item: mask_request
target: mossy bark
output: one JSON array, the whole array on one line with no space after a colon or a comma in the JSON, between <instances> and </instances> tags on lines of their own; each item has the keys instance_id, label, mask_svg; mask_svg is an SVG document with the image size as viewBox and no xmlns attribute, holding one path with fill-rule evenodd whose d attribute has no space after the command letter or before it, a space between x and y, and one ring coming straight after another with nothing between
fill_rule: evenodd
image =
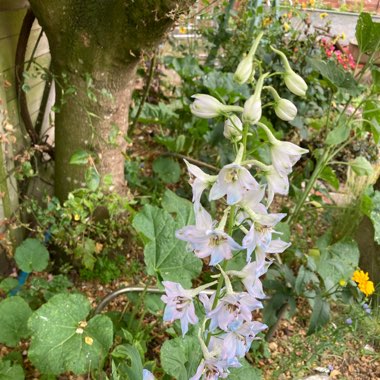
<instances>
[{"instance_id":1,"label":"mossy bark","mask_svg":"<svg viewBox=\"0 0 380 380\"><path fill-rule=\"evenodd\" d=\"M128 127L128 112L137 66L143 53L157 46L180 14L188 9L194 0L40 0L30 0L31 7L47 35L49 41L52 58L51 68L56 79L56 104L59 111L56 115L55 124L56 135L55 139L56 157L55 193L63 201L68 193L83 183L85 167L69 165L69 161L74 152L81 149L94 153L96 168L103 177L106 173L112 175L116 191L123 192L124 182L124 162L122 153L125 149L124 137ZM116 140L109 138L115 131L119 131Z\"/></svg>"}]
</instances>

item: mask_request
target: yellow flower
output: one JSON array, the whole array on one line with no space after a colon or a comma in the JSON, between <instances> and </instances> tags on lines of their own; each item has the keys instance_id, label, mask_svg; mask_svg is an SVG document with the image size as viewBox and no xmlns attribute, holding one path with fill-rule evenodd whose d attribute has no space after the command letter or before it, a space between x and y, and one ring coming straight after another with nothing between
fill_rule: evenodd
<instances>
[{"instance_id":1,"label":"yellow flower","mask_svg":"<svg viewBox=\"0 0 380 380\"><path fill-rule=\"evenodd\" d=\"M314 7L315 4L315 0L309 0L309 3L311 7Z\"/></svg>"},{"instance_id":2,"label":"yellow flower","mask_svg":"<svg viewBox=\"0 0 380 380\"><path fill-rule=\"evenodd\" d=\"M339 38L342 40L345 40L346 38L346 34L343 32L342 32Z\"/></svg>"},{"instance_id":3,"label":"yellow flower","mask_svg":"<svg viewBox=\"0 0 380 380\"><path fill-rule=\"evenodd\" d=\"M344 279L341 279L339 281L339 285L342 287L344 287L348 284L347 283Z\"/></svg>"},{"instance_id":4,"label":"yellow flower","mask_svg":"<svg viewBox=\"0 0 380 380\"><path fill-rule=\"evenodd\" d=\"M287 32L290 30L290 25L289 24L285 22L283 25L283 27L286 33Z\"/></svg>"},{"instance_id":5,"label":"yellow flower","mask_svg":"<svg viewBox=\"0 0 380 380\"><path fill-rule=\"evenodd\" d=\"M75 214L74 216L74 220L77 221L81 220L80 219L80 215L79 214Z\"/></svg>"},{"instance_id":6,"label":"yellow flower","mask_svg":"<svg viewBox=\"0 0 380 380\"><path fill-rule=\"evenodd\" d=\"M187 32L187 28L184 26L180 26L179 29L179 33L182 34L186 34Z\"/></svg>"},{"instance_id":7,"label":"yellow flower","mask_svg":"<svg viewBox=\"0 0 380 380\"><path fill-rule=\"evenodd\" d=\"M328 17L328 13L322 13L319 15L320 19L324 19L324 18Z\"/></svg>"},{"instance_id":8,"label":"yellow flower","mask_svg":"<svg viewBox=\"0 0 380 380\"><path fill-rule=\"evenodd\" d=\"M93 339L91 337L87 336L85 338L85 342L86 344L91 346L93 343Z\"/></svg>"},{"instance_id":9,"label":"yellow flower","mask_svg":"<svg viewBox=\"0 0 380 380\"><path fill-rule=\"evenodd\" d=\"M364 281L366 282L359 283L358 286L361 292L363 292L366 296L367 297L373 294L375 290L374 285L375 284L371 281Z\"/></svg>"},{"instance_id":10,"label":"yellow flower","mask_svg":"<svg viewBox=\"0 0 380 380\"><path fill-rule=\"evenodd\" d=\"M358 283L358 284L361 283L369 281L369 277L368 272L364 272L363 270L356 270L353 274L352 280Z\"/></svg>"},{"instance_id":11,"label":"yellow flower","mask_svg":"<svg viewBox=\"0 0 380 380\"><path fill-rule=\"evenodd\" d=\"M270 17L265 17L267 18L264 18L263 22L263 26L265 27L271 24L272 21Z\"/></svg>"}]
</instances>

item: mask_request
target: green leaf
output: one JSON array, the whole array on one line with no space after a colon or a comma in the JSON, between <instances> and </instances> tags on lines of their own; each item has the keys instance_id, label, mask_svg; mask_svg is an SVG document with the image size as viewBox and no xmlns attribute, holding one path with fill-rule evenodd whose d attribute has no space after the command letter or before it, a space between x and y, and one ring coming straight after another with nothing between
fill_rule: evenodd
<instances>
[{"instance_id":1,"label":"green leaf","mask_svg":"<svg viewBox=\"0 0 380 380\"><path fill-rule=\"evenodd\" d=\"M335 189L338 190L339 188L339 180L336 175L334 170L329 166L326 166L321 172L319 175L319 178L325 181L329 184Z\"/></svg>"},{"instance_id":2,"label":"green leaf","mask_svg":"<svg viewBox=\"0 0 380 380\"><path fill-rule=\"evenodd\" d=\"M139 123L148 124L158 124L163 125L167 124L172 121L178 119L178 116L173 109L164 103L161 102L157 105L146 103L144 105L138 120ZM134 119L137 112L137 107L132 111L131 118Z\"/></svg>"},{"instance_id":3,"label":"green leaf","mask_svg":"<svg viewBox=\"0 0 380 380\"><path fill-rule=\"evenodd\" d=\"M57 375L70 370L76 374L86 373L93 369L101 369L113 341L113 329L112 322L107 316L97 315L86 322L91 306L86 297L80 294L57 294L31 315L28 325L32 333L31 343L28 354L30 361L43 373L49 373Z\"/></svg>"},{"instance_id":4,"label":"green leaf","mask_svg":"<svg viewBox=\"0 0 380 380\"><path fill-rule=\"evenodd\" d=\"M27 338L29 335L27 324L28 319L32 313L31 309L24 299L18 296L7 298L0 302L0 342L12 347L16 346L19 342L21 338Z\"/></svg>"},{"instance_id":5,"label":"green leaf","mask_svg":"<svg viewBox=\"0 0 380 380\"><path fill-rule=\"evenodd\" d=\"M241 361L242 367L238 368L231 368L230 373L228 377L229 380L261 380L262 378L262 372L258 369L253 367L244 359L242 360Z\"/></svg>"},{"instance_id":6,"label":"green leaf","mask_svg":"<svg viewBox=\"0 0 380 380\"><path fill-rule=\"evenodd\" d=\"M180 337L171 340L165 341L161 349L160 355L162 367L166 373L178 380L187 380L194 375L199 365L202 358L202 353L197 337L185 336L184 338Z\"/></svg>"},{"instance_id":7,"label":"green leaf","mask_svg":"<svg viewBox=\"0 0 380 380\"><path fill-rule=\"evenodd\" d=\"M354 172L359 176L368 176L372 174L373 172L373 168L369 161L366 158L362 157L357 157L356 159L350 162L349 163L349 164Z\"/></svg>"},{"instance_id":8,"label":"green leaf","mask_svg":"<svg viewBox=\"0 0 380 380\"><path fill-rule=\"evenodd\" d=\"M372 209L370 213L370 218L373 224L374 228L375 236L374 234L374 239L377 244L380 244L380 191L376 191L373 197L372 198Z\"/></svg>"},{"instance_id":9,"label":"green leaf","mask_svg":"<svg viewBox=\"0 0 380 380\"><path fill-rule=\"evenodd\" d=\"M6 278L0 282L0 289L1 289L6 293L7 293L13 289L17 286L18 286L18 280L14 278L9 277L7 278Z\"/></svg>"},{"instance_id":10,"label":"green leaf","mask_svg":"<svg viewBox=\"0 0 380 380\"><path fill-rule=\"evenodd\" d=\"M317 295L314 301L314 305L310 321L309 328L307 334L308 335L312 334L316 331L318 330L328 322L330 317L330 308L329 303L324 300L320 295Z\"/></svg>"},{"instance_id":11,"label":"green leaf","mask_svg":"<svg viewBox=\"0 0 380 380\"><path fill-rule=\"evenodd\" d=\"M145 246L144 253L148 274L158 276L158 279L179 282L185 287L191 287L191 279L198 276L202 268L202 261L186 249L186 243L180 240L175 237L175 231L183 227L194 223L194 216L192 203L184 199L179 197L170 191L166 191L163 200L163 209L154 206L146 205L141 212L137 214L133 221L134 228L149 240ZM176 214L174 219L170 213Z\"/></svg>"},{"instance_id":12,"label":"green leaf","mask_svg":"<svg viewBox=\"0 0 380 380\"><path fill-rule=\"evenodd\" d=\"M338 89L342 90L346 93L356 96L361 92L352 74L345 70L339 65L335 62L331 60L326 62L318 59L312 58L307 58L307 61L315 71L319 72L330 84L333 89Z\"/></svg>"},{"instance_id":13,"label":"green leaf","mask_svg":"<svg viewBox=\"0 0 380 380\"><path fill-rule=\"evenodd\" d=\"M94 167L91 167L86 170L85 177L87 187L92 191L96 191L98 188L100 184L100 178L99 174Z\"/></svg>"},{"instance_id":14,"label":"green leaf","mask_svg":"<svg viewBox=\"0 0 380 380\"><path fill-rule=\"evenodd\" d=\"M370 14L363 11L359 16L356 27L356 31L355 35L361 52L366 53L370 53L378 50L380 46L380 23L374 23Z\"/></svg>"},{"instance_id":15,"label":"green leaf","mask_svg":"<svg viewBox=\"0 0 380 380\"><path fill-rule=\"evenodd\" d=\"M24 380L25 378L24 372L22 367L20 366L22 365L14 364L12 365L11 361L5 360L7 361L0 361L0 380Z\"/></svg>"},{"instance_id":16,"label":"green leaf","mask_svg":"<svg viewBox=\"0 0 380 380\"><path fill-rule=\"evenodd\" d=\"M170 158L164 157L160 157L155 159L153 163L153 170L163 182L169 184L178 182L180 178L181 172L180 166L179 166L178 162Z\"/></svg>"},{"instance_id":17,"label":"green leaf","mask_svg":"<svg viewBox=\"0 0 380 380\"><path fill-rule=\"evenodd\" d=\"M337 284L338 284L340 279L346 280L350 279L354 271L358 266L360 253L356 242L350 239L346 239L325 248L321 249L321 255L316 270L323 280L324 281L325 289L330 289Z\"/></svg>"},{"instance_id":18,"label":"green leaf","mask_svg":"<svg viewBox=\"0 0 380 380\"><path fill-rule=\"evenodd\" d=\"M115 362L117 365L118 374L119 373L125 377L122 378L130 379L143 380L143 367L141 359L139 352L136 347L129 344L123 344L125 345L120 345L115 348L112 353L112 357L116 359Z\"/></svg>"},{"instance_id":19,"label":"green leaf","mask_svg":"<svg viewBox=\"0 0 380 380\"><path fill-rule=\"evenodd\" d=\"M47 267L49 259L49 253L43 244L39 240L29 238L24 240L20 246L16 248L15 256L15 260L19 268L23 271L29 273L33 271L39 272L44 270Z\"/></svg>"},{"instance_id":20,"label":"green leaf","mask_svg":"<svg viewBox=\"0 0 380 380\"><path fill-rule=\"evenodd\" d=\"M90 156L89 152L88 152L84 150L77 150L71 157L69 163L75 165L84 165L88 164L89 160L91 156Z\"/></svg>"},{"instance_id":21,"label":"green leaf","mask_svg":"<svg viewBox=\"0 0 380 380\"><path fill-rule=\"evenodd\" d=\"M350 127L347 123L342 123L328 133L325 143L328 145L337 145L342 143L348 139L350 132Z\"/></svg>"}]
</instances>

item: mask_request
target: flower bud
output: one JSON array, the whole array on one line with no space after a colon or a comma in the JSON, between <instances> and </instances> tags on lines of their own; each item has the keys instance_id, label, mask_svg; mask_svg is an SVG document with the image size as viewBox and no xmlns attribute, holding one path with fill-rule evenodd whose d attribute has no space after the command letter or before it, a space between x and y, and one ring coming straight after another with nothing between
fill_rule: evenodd
<instances>
[{"instance_id":1,"label":"flower bud","mask_svg":"<svg viewBox=\"0 0 380 380\"><path fill-rule=\"evenodd\" d=\"M296 117L297 113L297 109L295 105L290 101L286 99L282 98L280 98L276 103L274 109L277 116L281 119L285 121L290 121L294 119Z\"/></svg>"},{"instance_id":2,"label":"flower bud","mask_svg":"<svg viewBox=\"0 0 380 380\"><path fill-rule=\"evenodd\" d=\"M243 126L241 120L235 115L231 115L230 118L225 121L224 127L224 131L223 133L224 137L234 142L239 142L242 138L242 132Z\"/></svg>"},{"instance_id":3,"label":"flower bud","mask_svg":"<svg viewBox=\"0 0 380 380\"><path fill-rule=\"evenodd\" d=\"M190 107L191 112L196 116L207 119L216 117L220 115L225 111L226 107L220 101L213 97L209 95L203 94L198 94L191 96L196 99Z\"/></svg>"},{"instance_id":4,"label":"flower bud","mask_svg":"<svg viewBox=\"0 0 380 380\"><path fill-rule=\"evenodd\" d=\"M292 70L287 70L284 76L284 81L287 88L294 94L300 96L305 96L308 87L306 83L303 79L302 77L297 74Z\"/></svg>"},{"instance_id":5,"label":"flower bud","mask_svg":"<svg viewBox=\"0 0 380 380\"><path fill-rule=\"evenodd\" d=\"M249 54L240 62L234 74L233 78L237 83L242 84L243 84L249 81L252 76L254 72L254 68L252 58Z\"/></svg>"},{"instance_id":6,"label":"flower bud","mask_svg":"<svg viewBox=\"0 0 380 380\"><path fill-rule=\"evenodd\" d=\"M256 124L260 119L262 115L261 91L262 91L264 80L268 75L267 73L260 76L257 82L254 94L245 102L242 117L244 123L248 123L252 125Z\"/></svg>"},{"instance_id":7,"label":"flower bud","mask_svg":"<svg viewBox=\"0 0 380 380\"><path fill-rule=\"evenodd\" d=\"M274 52L279 55L281 59L285 69L284 77L284 81L287 88L294 94L300 96L305 96L308 87L306 83L301 76L297 74L292 70L285 54L282 52L272 47L271 48Z\"/></svg>"}]
</instances>

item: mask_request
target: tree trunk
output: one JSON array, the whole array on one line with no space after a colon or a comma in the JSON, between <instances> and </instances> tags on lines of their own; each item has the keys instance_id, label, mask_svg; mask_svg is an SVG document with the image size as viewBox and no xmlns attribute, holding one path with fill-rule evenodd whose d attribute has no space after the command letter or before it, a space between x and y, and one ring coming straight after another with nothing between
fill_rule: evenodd
<instances>
[{"instance_id":1,"label":"tree trunk","mask_svg":"<svg viewBox=\"0 0 380 380\"><path fill-rule=\"evenodd\" d=\"M122 194L124 186L124 160L122 155L125 150L125 136L128 126L128 112L137 66L143 53L154 48L166 34L180 14L188 9L194 0L56 0L30 0L31 7L47 35L49 41L52 58L52 69L56 83L56 106L58 110L55 116L55 193L62 200L66 199L68 193L83 184L86 167L69 164L70 157L78 150L84 150L91 153L97 170L103 178L105 174L112 174L114 189Z\"/></svg>"}]
</instances>

